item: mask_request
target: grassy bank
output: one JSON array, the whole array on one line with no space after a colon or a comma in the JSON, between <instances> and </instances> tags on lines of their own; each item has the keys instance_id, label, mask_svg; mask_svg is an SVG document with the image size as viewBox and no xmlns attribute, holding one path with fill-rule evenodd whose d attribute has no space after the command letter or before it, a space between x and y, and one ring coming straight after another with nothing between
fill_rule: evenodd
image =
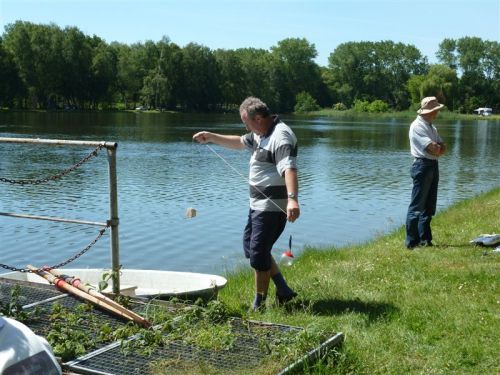
<instances>
[{"instance_id":1,"label":"grassy bank","mask_svg":"<svg viewBox=\"0 0 500 375\"><path fill-rule=\"evenodd\" d=\"M492 248L470 246L469 241L480 234L500 232L500 188L458 204L439 214L432 223L437 246L409 251L403 247L404 228L365 244L341 249L307 249L291 268L284 269L283 273L300 294L299 300L287 308L276 307L270 298L265 312L253 314L249 318L278 323L308 327L314 326L334 332L342 331L345 335L345 342L338 352L332 353L305 372L312 374L439 374L443 373L472 374L499 373L500 367L498 359L500 323L500 293L499 286L500 254L491 252ZM221 293L221 301L245 315L253 296L253 278L249 270L243 270L230 275L228 285Z\"/></svg>"},{"instance_id":2,"label":"grassy bank","mask_svg":"<svg viewBox=\"0 0 500 375\"><path fill-rule=\"evenodd\" d=\"M310 112L299 115L304 117L326 116L341 119L345 118L365 120L368 119L391 119L396 118L410 121L414 119L416 115L416 111L403 111L379 113L356 112L350 109L343 111L334 110L330 108L325 108L318 111ZM19 110L14 109L0 108L0 113L19 112L60 113L78 113L101 112L110 113L117 112L153 114L166 113L198 113L196 112L189 112L166 110L161 111L157 110L143 110L139 111L133 109L115 108L95 110L73 110L69 111L61 110L31 110L27 109ZM484 117L473 114L464 114L447 111L441 111L438 119L451 120L477 120L500 121L500 114L495 114L490 116ZM238 114L238 109L227 110L216 112L206 112L209 113L231 113Z\"/></svg>"},{"instance_id":3,"label":"grassy bank","mask_svg":"<svg viewBox=\"0 0 500 375\"><path fill-rule=\"evenodd\" d=\"M318 111L310 112L305 116L325 116L337 118L354 118L365 119L392 118L413 120L416 115L416 111L404 111L380 113L374 113L358 112L351 110L340 111L329 108L325 108ZM441 111L439 115L439 119L448 120L483 120L496 121L500 120L500 114L495 114L487 117L479 116L476 114L464 114L448 111Z\"/></svg>"}]
</instances>

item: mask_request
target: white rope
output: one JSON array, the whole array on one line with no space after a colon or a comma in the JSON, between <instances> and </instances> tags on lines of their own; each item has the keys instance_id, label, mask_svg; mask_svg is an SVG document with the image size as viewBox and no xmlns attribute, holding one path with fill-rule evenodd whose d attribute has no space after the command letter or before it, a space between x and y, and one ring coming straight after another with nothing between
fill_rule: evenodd
<instances>
[{"instance_id":1,"label":"white rope","mask_svg":"<svg viewBox=\"0 0 500 375\"><path fill-rule=\"evenodd\" d=\"M242 177L243 180L249 184L249 180L235 168L225 159L213 149L210 145L206 144L205 144L209 149L210 150L217 156L228 166L241 177ZM284 210L269 197L260 190L257 186L253 186L257 191L265 197L281 211L287 216L287 212Z\"/></svg>"}]
</instances>

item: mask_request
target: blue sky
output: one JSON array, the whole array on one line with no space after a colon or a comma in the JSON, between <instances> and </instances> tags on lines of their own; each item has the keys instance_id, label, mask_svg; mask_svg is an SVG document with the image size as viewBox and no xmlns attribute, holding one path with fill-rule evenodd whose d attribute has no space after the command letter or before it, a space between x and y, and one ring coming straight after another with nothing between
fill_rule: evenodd
<instances>
[{"instance_id":1,"label":"blue sky","mask_svg":"<svg viewBox=\"0 0 500 375\"><path fill-rule=\"evenodd\" d=\"M381 0L377 1L345 0L147 0L140 1L115 0L0 0L0 29L3 34L5 25L20 20L38 23L54 23L61 27L75 26L88 35L96 35L109 42L116 41L130 44L147 40L159 41L164 35L180 46L195 42L213 49L221 48L230 49L249 47L268 49L283 39L291 37L305 38L316 46L318 53L317 62L325 67L328 63L328 57L340 43L352 41L371 41L390 40L414 45L433 63L440 42L445 38L457 39L466 36L476 36L486 40L500 41L500 0L419 0Z\"/></svg>"}]
</instances>

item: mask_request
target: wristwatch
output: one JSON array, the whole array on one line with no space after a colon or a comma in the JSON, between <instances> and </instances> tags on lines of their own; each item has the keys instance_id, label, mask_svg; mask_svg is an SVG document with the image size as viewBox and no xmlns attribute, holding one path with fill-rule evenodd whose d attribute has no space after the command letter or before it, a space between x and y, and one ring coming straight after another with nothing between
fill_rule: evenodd
<instances>
[{"instance_id":1,"label":"wristwatch","mask_svg":"<svg viewBox=\"0 0 500 375\"><path fill-rule=\"evenodd\" d=\"M288 198L291 199L297 199L297 194L293 193L294 192L289 192L288 194Z\"/></svg>"}]
</instances>

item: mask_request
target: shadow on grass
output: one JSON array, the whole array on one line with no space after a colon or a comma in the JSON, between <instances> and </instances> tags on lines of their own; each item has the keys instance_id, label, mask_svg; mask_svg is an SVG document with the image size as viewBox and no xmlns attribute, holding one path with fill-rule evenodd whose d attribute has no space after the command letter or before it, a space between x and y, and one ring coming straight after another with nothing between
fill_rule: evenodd
<instances>
[{"instance_id":1,"label":"shadow on grass","mask_svg":"<svg viewBox=\"0 0 500 375\"><path fill-rule=\"evenodd\" d=\"M365 314L369 322L390 319L398 310L394 305L386 303L370 302L366 302L359 300L323 299L309 302L309 308L312 313L320 315L338 315L354 313L358 313Z\"/></svg>"}]
</instances>

